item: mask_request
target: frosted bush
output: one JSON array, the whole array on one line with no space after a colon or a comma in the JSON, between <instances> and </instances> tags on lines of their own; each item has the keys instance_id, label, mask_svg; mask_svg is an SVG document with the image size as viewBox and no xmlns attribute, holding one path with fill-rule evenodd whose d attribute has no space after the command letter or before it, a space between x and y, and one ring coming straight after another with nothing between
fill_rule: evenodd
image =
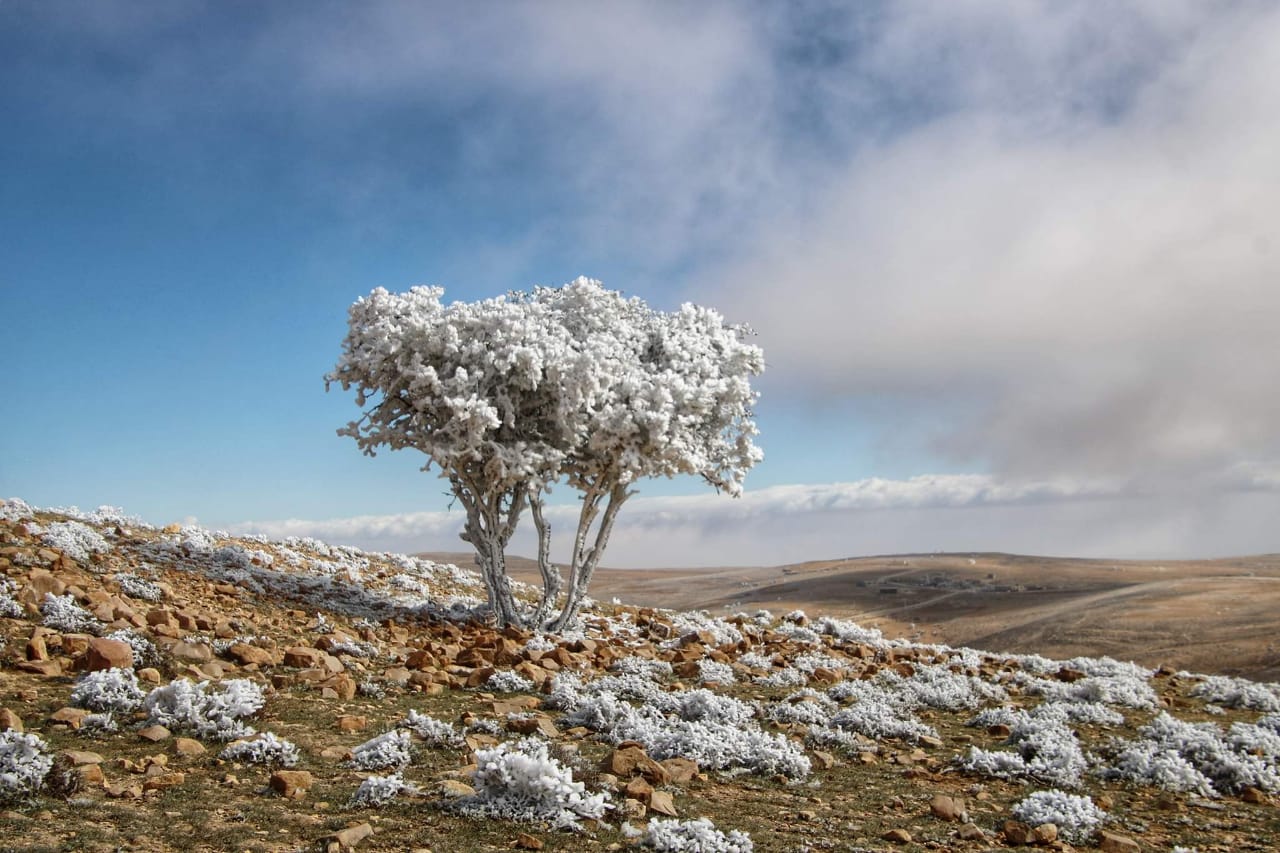
<instances>
[{"instance_id":1,"label":"frosted bush","mask_svg":"<svg viewBox=\"0 0 1280 853\"><path fill-rule=\"evenodd\" d=\"M547 635L537 634L530 638L523 647L525 651L534 652L544 652L553 650L557 647L557 643L546 636Z\"/></svg>"},{"instance_id":2,"label":"frosted bush","mask_svg":"<svg viewBox=\"0 0 1280 853\"><path fill-rule=\"evenodd\" d=\"M756 677L753 681L759 685L769 687L790 687L803 686L808 683L808 678L805 673L794 667L786 667L786 668L774 670L768 675Z\"/></svg>"},{"instance_id":3,"label":"frosted bush","mask_svg":"<svg viewBox=\"0 0 1280 853\"><path fill-rule=\"evenodd\" d=\"M737 662L751 669L770 670L774 669L774 657L753 651L742 654L737 658Z\"/></svg>"},{"instance_id":4,"label":"frosted bush","mask_svg":"<svg viewBox=\"0 0 1280 853\"><path fill-rule=\"evenodd\" d=\"M260 710L265 701L260 686L246 679L235 679L223 682L217 690L210 689L208 681L196 683L186 679L179 679L153 690L145 697L144 708L148 714L147 725L162 725L168 728L191 731L199 737L226 741L252 736L256 730L240 721Z\"/></svg>"},{"instance_id":5,"label":"frosted bush","mask_svg":"<svg viewBox=\"0 0 1280 853\"><path fill-rule=\"evenodd\" d=\"M1145 676L1128 673L1090 676L1072 683L1041 679L1028 679L1024 682L1027 692L1032 695L1040 695L1053 702L1071 702L1098 703L1150 710L1157 706L1157 697Z\"/></svg>"},{"instance_id":6,"label":"frosted bush","mask_svg":"<svg viewBox=\"0 0 1280 853\"><path fill-rule=\"evenodd\" d=\"M1214 723L1187 723L1163 712L1138 731L1139 739L1117 742L1117 752L1103 774L1109 777L1134 780L1176 791L1194 791L1206 796L1237 792L1248 786L1267 791L1280 791L1280 737L1268 729L1246 724L1233 724L1226 737Z\"/></svg>"},{"instance_id":7,"label":"frosted bush","mask_svg":"<svg viewBox=\"0 0 1280 853\"><path fill-rule=\"evenodd\" d=\"M484 689L495 692L515 693L532 691L534 686L530 680L511 670L500 670L493 673L484 683Z\"/></svg>"},{"instance_id":8,"label":"frosted bush","mask_svg":"<svg viewBox=\"0 0 1280 853\"><path fill-rule=\"evenodd\" d=\"M42 787L46 776L52 767L53 757L49 754L46 743L37 735L6 730L0 732L0 803L13 803L31 799Z\"/></svg>"},{"instance_id":9,"label":"frosted bush","mask_svg":"<svg viewBox=\"0 0 1280 853\"><path fill-rule=\"evenodd\" d=\"M936 729L901 711L900 707L871 699L864 699L832 716L828 726L858 733L873 739L895 738L914 742L923 737L939 737Z\"/></svg>"},{"instance_id":10,"label":"frosted bush","mask_svg":"<svg viewBox=\"0 0 1280 853\"><path fill-rule=\"evenodd\" d=\"M89 714L82 718L78 733L83 736L94 736L115 733L120 729L112 713L108 712Z\"/></svg>"},{"instance_id":11,"label":"frosted bush","mask_svg":"<svg viewBox=\"0 0 1280 853\"><path fill-rule=\"evenodd\" d=\"M19 618L25 615L24 609L14 597L17 590L16 584L7 577L0 577L0 617Z\"/></svg>"},{"instance_id":12,"label":"frosted bush","mask_svg":"<svg viewBox=\"0 0 1280 853\"><path fill-rule=\"evenodd\" d=\"M1090 764L1074 734L1062 718L1052 714L1035 716L1018 709L1011 713L1011 734L1007 743L1017 749L1016 753L987 750L975 747L957 761L961 769L978 774L1007 779L1026 778L1062 787L1079 788Z\"/></svg>"},{"instance_id":13,"label":"frosted bush","mask_svg":"<svg viewBox=\"0 0 1280 853\"><path fill-rule=\"evenodd\" d=\"M464 742L462 737L452 725L425 714L422 714L411 708L406 718L398 723L399 727L407 729L415 734L431 747L452 747L461 746Z\"/></svg>"},{"instance_id":14,"label":"frosted bush","mask_svg":"<svg viewBox=\"0 0 1280 853\"><path fill-rule=\"evenodd\" d=\"M372 775L364 779L348 803L348 808L374 808L383 806L401 794L418 795L422 792L416 785L403 779L399 772L385 776Z\"/></svg>"},{"instance_id":15,"label":"frosted bush","mask_svg":"<svg viewBox=\"0 0 1280 853\"><path fill-rule=\"evenodd\" d=\"M775 722L787 724L800 724L825 726L839 707L835 702L824 695L811 690L802 690L792 693L783 699L768 706L765 713L766 718Z\"/></svg>"},{"instance_id":16,"label":"frosted bush","mask_svg":"<svg viewBox=\"0 0 1280 853\"><path fill-rule=\"evenodd\" d=\"M0 521L16 522L34 517L34 510L23 500L15 497L0 501Z\"/></svg>"},{"instance_id":17,"label":"frosted bush","mask_svg":"<svg viewBox=\"0 0 1280 853\"><path fill-rule=\"evenodd\" d=\"M377 646L371 643L351 640L344 640L330 644L328 649L329 653L336 656L344 654L363 659L376 659L379 653Z\"/></svg>"},{"instance_id":18,"label":"frosted bush","mask_svg":"<svg viewBox=\"0 0 1280 853\"><path fill-rule=\"evenodd\" d=\"M736 644L743 640L744 636L737 627L721 619L711 617L705 612L694 611L675 614L672 618L674 631L672 639L665 641L660 645L665 648L673 648L679 646L682 638L690 634L703 633L709 634L714 646L722 646Z\"/></svg>"},{"instance_id":19,"label":"frosted bush","mask_svg":"<svg viewBox=\"0 0 1280 853\"><path fill-rule=\"evenodd\" d=\"M477 794L456 801L456 808L464 814L527 822L546 821L558 828L569 829L580 827L580 818L601 819L608 807L605 793L589 794L583 783L574 781L570 770L549 755L547 742L529 738L513 743L502 743L493 748L477 751L473 783Z\"/></svg>"},{"instance_id":20,"label":"frosted bush","mask_svg":"<svg viewBox=\"0 0 1280 853\"><path fill-rule=\"evenodd\" d=\"M80 563L89 563L93 554L110 552L112 546L104 537L95 530L77 521L65 521L51 523L42 537L42 544L62 551L64 555Z\"/></svg>"},{"instance_id":21,"label":"frosted bush","mask_svg":"<svg viewBox=\"0 0 1280 853\"><path fill-rule=\"evenodd\" d=\"M383 733L359 745L352 750L352 765L360 769L369 770L378 770L390 768L403 768L412 762L412 743L409 733L401 728Z\"/></svg>"},{"instance_id":22,"label":"frosted bush","mask_svg":"<svg viewBox=\"0 0 1280 853\"><path fill-rule=\"evenodd\" d=\"M497 720L490 718L480 718L474 720L466 727L465 732L469 734L482 734L497 737L501 736L502 732L502 727Z\"/></svg>"},{"instance_id":23,"label":"frosted bush","mask_svg":"<svg viewBox=\"0 0 1280 853\"><path fill-rule=\"evenodd\" d=\"M225 748L220 754L220 758L227 760L253 764L284 767L294 767L301 758L297 745L270 732L263 732L253 739L234 742Z\"/></svg>"},{"instance_id":24,"label":"frosted bush","mask_svg":"<svg viewBox=\"0 0 1280 853\"><path fill-rule=\"evenodd\" d=\"M46 593L41 609L42 615L42 624L62 633L96 633L102 630L102 623L76 602L74 596L68 594L56 596L50 593Z\"/></svg>"},{"instance_id":25,"label":"frosted bush","mask_svg":"<svg viewBox=\"0 0 1280 853\"><path fill-rule=\"evenodd\" d=\"M833 636L838 642L864 644L877 646L884 642L882 632L874 628L865 628L850 620L841 620L825 616L819 619L813 626L820 634Z\"/></svg>"},{"instance_id":26,"label":"frosted bush","mask_svg":"<svg viewBox=\"0 0 1280 853\"><path fill-rule=\"evenodd\" d=\"M620 675L638 675L658 682L673 675L673 671L671 664L667 662L638 656L630 656L614 661L609 670Z\"/></svg>"},{"instance_id":27,"label":"frosted bush","mask_svg":"<svg viewBox=\"0 0 1280 853\"><path fill-rule=\"evenodd\" d=\"M821 645L821 635L813 629L788 622L784 622L775 629L777 633L794 642L810 645Z\"/></svg>"},{"instance_id":28,"label":"frosted bush","mask_svg":"<svg viewBox=\"0 0 1280 853\"><path fill-rule=\"evenodd\" d=\"M1256 725L1274 732L1280 733L1280 713L1269 713L1258 719Z\"/></svg>"},{"instance_id":29,"label":"frosted bush","mask_svg":"<svg viewBox=\"0 0 1280 853\"><path fill-rule=\"evenodd\" d=\"M729 664L721 663L707 658L698 661L699 673L699 680L704 683L731 684L736 682L736 678L732 668Z\"/></svg>"},{"instance_id":30,"label":"frosted bush","mask_svg":"<svg viewBox=\"0 0 1280 853\"><path fill-rule=\"evenodd\" d=\"M1056 824L1062 839L1075 844L1083 844L1088 842L1107 819L1107 814L1087 796L1079 796L1056 790L1034 792L1013 806L1012 813L1015 818L1033 827L1046 823Z\"/></svg>"},{"instance_id":31,"label":"frosted bush","mask_svg":"<svg viewBox=\"0 0 1280 853\"><path fill-rule=\"evenodd\" d=\"M163 589L155 583L133 574L121 574L116 576L122 592L131 598L153 602L161 601L164 596Z\"/></svg>"},{"instance_id":32,"label":"frosted bush","mask_svg":"<svg viewBox=\"0 0 1280 853\"><path fill-rule=\"evenodd\" d=\"M1233 709L1245 709L1269 712L1280 711L1280 684L1252 682L1246 679L1224 676L1205 676L1203 681L1192 688L1189 695Z\"/></svg>"},{"instance_id":33,"label":"frosted bush","mask_svg":"<svg viewBox=\"0 0 1280 853\"><path fill-rule=\"evenodd\" d=\"M717 829L712 821L706 818L700 818L695 820L657 819L650 821L643 843L662 853L752 853L754 846L749 836L742 831L734 830L727 834Z\"/></svg>"},{"instance_id":34,"label":"frosted bush","mask_svg":"<svg viewBox=\"0 0 1280 853\"><path fill-rule=\"evenodd\" d=\"M121 629L107 634L105 638L123 642L132 649L135 667L157 666L161 661L161 656L155 645L147 638L129 629Z\"/></svg>"},{"instance_id":35,"label":"frosted bush","mask_svg":"<svg viewBox=\"0 0 1280 853\"><path fill-rule=\"evenodd\" d=\"M99 712L115 711L129 714L141 705L145 696L138 683L132 668L110 668L87 673L81 677L71 692L70 699L72 705Z\"/></svg>"}]
</instances>

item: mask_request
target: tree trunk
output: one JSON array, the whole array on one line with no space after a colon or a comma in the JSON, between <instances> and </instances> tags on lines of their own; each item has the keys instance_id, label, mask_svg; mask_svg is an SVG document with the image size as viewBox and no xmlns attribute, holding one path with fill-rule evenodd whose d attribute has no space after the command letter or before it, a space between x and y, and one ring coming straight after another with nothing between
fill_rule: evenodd
<instances>
[{"instance_id":1,"label":"tree trunk","mask_svg":"<svg viewBox=\"0 0 1280 853\"><path fill-rule=\"evenodd\" d=\"M545 521L541 494L530 497L530 507L538 537L538 562L543 584L543 591L540 602L529 624L540 630L544 627L553 608L555 607L563 586L563 580L560 570L550 561L550 525Z\"/></svg>"},{"instance_id":2,"label":"tree trunk","mask_svg":"<svg viewBox=\"0 0 1280 853\"><path fill-rule=\"evenodd\" d=\"M591 507L584 506L575 540L574 561L570 573L570 584L566 599L560 614L550 626L550 630L556 633L562 632L573 623L585 598L590 580L602 557L608 542L616 516L623 503L633 493L622 484L614 483L608 492L608 500L600 520L593 544L589 547L584 547L589 535L589 528L597 513L602 490L593 490L594 501Z\"/></svg>"}]
</instances>

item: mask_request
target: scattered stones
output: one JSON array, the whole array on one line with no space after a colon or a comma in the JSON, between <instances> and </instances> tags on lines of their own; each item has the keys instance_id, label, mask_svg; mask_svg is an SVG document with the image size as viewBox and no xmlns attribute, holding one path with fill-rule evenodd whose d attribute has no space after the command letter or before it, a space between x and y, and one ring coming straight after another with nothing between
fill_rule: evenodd
<instances>
[{"instance_id":1,"label":"scattered stones","mask_svg":"<svg viewBox=\"0 0 1280 853\"><path fill-rule=\"evenodd\" d=\"M1030 843L1032 828L1028 825L1020 821L1012 820L1006 820L1002 827L1002 833L1007 841L1013 845L1025 845Z\"/></svg>"},{"instance_id":2,"label":"scattered stones","mask_svg":"<svg viewBox=\"0 0 1280 853\"><path fill-rule=\"evenodd\" d=\"M971 823L965 823L957 829L955 834L958 839L975 841L986 840L986 833L978 825Z\"/></svg>"},{"instance_id":3,"label":"scattered stones","mask_svg":"<svg viewBox=\"0 0 1280 853\"><path fill-rule=\"evenodd\" d=\"M1043 823L1033 828L1031 834L1030 843L1037 845L1049 845L1053 843L1057 840L1059 833L1058 827L1052 823Z\"/></svg>"},{"instance_id":4,"label":"scattered stones","mask_svg":"<svg viewBox=\"0 0 1280 853\"><path fill-rule=\"evenodd\" d=\"M369 724L368 716L358 715L343 715L336 718L335 725L339 731L348 732L357 732L365 730Z\"/></svg>"},{"instance_id":5,"label":"scattered stones","mask_svg":"<svg viewBox=\"0 0 1280 853\"><path fill-rule=\"evenodd\" d=\"M929 805L933 816L948 822L964 822L967 818L965 804L963 799L958 799L942 794L936 794L931 799Z\"/></svg>"},{"instance_id":6,"label":"scattered stones","mask_svg":"<svg viewBox=\"0 0 1280 853\"><path fill-rule=\"evenodd\" d=\"M162 772L155 775L148 775L143 784L144 791L159 790L163 790L183 784L185 781L185 774L180 771L173 771L169 772Z\"/></svg>"},{"instance_id":7,"label":"scattered stones","mask_svg":"<svg viewBox=\"0 0 1280 853\"><path fill-rule=\"evenodd\" d=\"M278 770L273 772L269 780L269 785L272 791L288 799L296 799L302 797L314 784L313 776L309 771L291 770Z\"/></svg>"}]
</instances>

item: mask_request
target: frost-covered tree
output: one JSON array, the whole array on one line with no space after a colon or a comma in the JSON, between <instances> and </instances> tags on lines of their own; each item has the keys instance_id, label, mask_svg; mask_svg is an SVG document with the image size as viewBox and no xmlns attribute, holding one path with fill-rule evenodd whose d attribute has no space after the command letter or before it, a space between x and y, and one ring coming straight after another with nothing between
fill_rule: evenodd
<instances>
[{"instance_id":1,"label":"frost-covered tree","mask_svg":"<svg viewBox=\"0 0 1280 853\"><path fill-rule=\"evenodd\" d=\"M761 349L746 342L747 329L727 323L716 311L688 304L673 312L661 312L584 277L559 288L544 288L471 303L443 303L441 287L417 287L398 295L379 288L352 305L341 360L326 380L356 391L358 405L371 407L343 429L370 456L382 448L415 448L428 456L424 471L436 466L467 514L462 537L475 549L495 617L500 624L534 624L560 631L574 619L609 539L618 512L640 478L694 474L734 496L740 493L746 472L763 456L752 440L756 431L750 408L756 397L749 380L764 369ZM505 567L505 550L526 508L537 528L544 595L533 614L522 613L513 598ZM559 481L581 492L581 505L569 559L567 584L550 558L550 530L545 511L546 493Z\"/></svg>"}]
</instances>

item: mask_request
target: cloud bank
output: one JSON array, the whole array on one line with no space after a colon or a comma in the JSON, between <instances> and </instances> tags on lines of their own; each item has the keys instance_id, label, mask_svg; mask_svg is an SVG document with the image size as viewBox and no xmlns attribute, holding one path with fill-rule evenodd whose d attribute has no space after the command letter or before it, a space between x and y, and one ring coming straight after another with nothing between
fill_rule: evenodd
<instances>
[{"instance_id":1,"label":"cloud bank","mask_svg":"<svg viewBox=\"0 0 1280 853\"><path fill-rule=\"evenodd\" d=\"M1178 558L1263 552L1271 548L1266 520L1280 510L1280 480L1243 477L1222 483L1199 503L1142 491L1131 484L1103 480L1014 482L983 475L936 475L901 480L867 479L858 482L771 487L747 492L738 500L716 495L632 498L620 514L604 563L619 567L678 567L774 564L869 554L975 550L1078 556ZM271 537L308 536L369 549L402 552L467 550L457 536L464 520L460 510L318 520L255 521L232 526L235 533L260 533ZM563 549L576 523L576 507L558 505L547 512L559 547L553 549L553 559L564 559ZM524 524L509 552L535 554L530 523Z\"/></svg>"}]
</instances>

